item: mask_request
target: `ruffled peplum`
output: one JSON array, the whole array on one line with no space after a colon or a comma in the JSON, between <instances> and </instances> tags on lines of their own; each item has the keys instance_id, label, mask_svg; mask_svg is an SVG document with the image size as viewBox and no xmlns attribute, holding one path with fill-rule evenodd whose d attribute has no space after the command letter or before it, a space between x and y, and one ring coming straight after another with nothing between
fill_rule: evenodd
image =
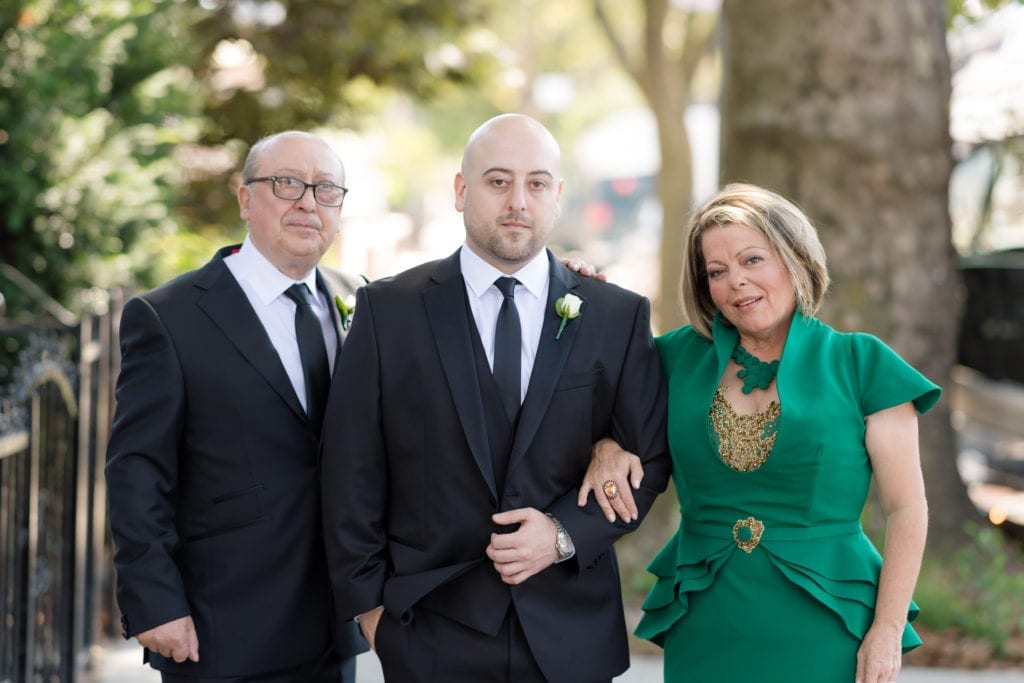
<instances>
[{"instance_id":1,"label":"ruffled peplum","mask_svg":"<svg viewBox=\"0 0 1024 683\"><path fill-rule=\"evenodd\" d=\"M838 616L850 634L861 641L872 623L881 563L881 557L862 531L805 540L772 540L770 525L759 544L751 551L767 553L771 564L789 581L803 590ZM734 554L743 552L731 537L718 537L686 532L681 527L647 567L658 579L643 604L644 615L636 630L636 635L664 647L664 636L688 611L690 594L706 589L713 583L719 571ZM912 601L902 639L903 653L921 645L921 640L910 625L920 611Z\"/></svg>"}]
</instances>

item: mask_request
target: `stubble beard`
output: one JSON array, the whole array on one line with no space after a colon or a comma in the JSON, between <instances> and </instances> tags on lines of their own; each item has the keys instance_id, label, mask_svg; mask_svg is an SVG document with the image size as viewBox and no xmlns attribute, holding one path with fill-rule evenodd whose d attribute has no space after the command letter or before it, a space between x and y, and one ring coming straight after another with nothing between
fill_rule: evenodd
<instances>
[{"instance_id":1,"label":"stubble beard","mask_svg":"<svg viewBox=\"0 0 1024 683\"><path fill-rule=\"evenodd\" d=\"M494 258L511 265L525 263L534 257L546 246L541 237L549 232L544 230L533 221L528 222L529 232L521 232L517 229L510 230L503 227L504 222L512 220L523 220L517 216L503 216L496 221L494 228L486 245L488 251Z\"/></svg>"},{"instance_id":2,"label":"stubble beard","mask_svg":"<svg viewBox=\"0 0 1024 683\"><path fill-rule=\"evenodd\" d=\"M491 239L487 245L488 252L492 254L495 258L505 263L512 264L524 263L529 260L539 252L543 245L538 243L533 237L517 240L513 240L496 235Z\"/></svg>"}]
</instances>

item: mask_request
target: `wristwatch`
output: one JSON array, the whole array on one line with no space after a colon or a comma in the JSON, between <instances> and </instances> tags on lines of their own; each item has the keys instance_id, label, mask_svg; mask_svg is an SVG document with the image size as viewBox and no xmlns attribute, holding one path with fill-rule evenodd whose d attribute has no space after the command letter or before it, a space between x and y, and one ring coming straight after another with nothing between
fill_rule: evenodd
<instances>
[{"instance_id":1,"label":"wristwatch","mask_svg":"<svg viewBox=\"0 0 1024 683\"><path fill-rule=\"evenodd\" d=\"M551 514L547 514L553 523L556 529L556 541L555 546L558 553L559 557L556 563L567 560L574 556L575 552L575 547L567 531L560 521Z\"/></svg>"}]
</instances>

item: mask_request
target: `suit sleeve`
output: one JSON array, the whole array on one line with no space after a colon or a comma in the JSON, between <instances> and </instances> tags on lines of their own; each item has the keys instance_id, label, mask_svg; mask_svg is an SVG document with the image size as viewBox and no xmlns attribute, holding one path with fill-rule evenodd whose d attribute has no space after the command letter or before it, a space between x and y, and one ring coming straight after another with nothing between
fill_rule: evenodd
<instances>
[{"instance_id":1,"label":"suit sleeve","mask_svg":"<svg viewBox=\"0 0 1024 683\"><path fill-rule=\"evenodd\" d=\"M622 536L637 529L658 496L666 487L672 470L667 441L667 391L661 364L650 329L650 303L645 297L636 308L630 339L615 396L609 436L630 452L637 454L643 463L644 475L639 491L633 491L639 514L635 522L628 523L618 520L613 524L609 523L592 495L584 508L579 508L576 502L579 488L575 487L547 510L563 523L575 545L577 562L581 570L591 566Z\"/></svg>"},{"instance_id":2,"label":"suit sleeve","mask_svg":"<svg viewBox=\"0 0 1024 683\"><path fill-rule=\"evenodd\" d=\"M322 507L326 549L337 618L344 621L382 604L383 587L387 572L387 544L384 528L384 517L387 506L388 478L382 424L380 380L380 360L375 337L373 315L366 287L357 292L356 312L333 377L324 422L321 458Z\"/></svg>"},{"instance_id":3,"label":"suit sleeve","mask_svg":"<svg viewBox=\"0 0 1024 683\"><path fill-rule=\"evenodd\" d=\"M184 413L184 383L178 358L168 333L155 310L143 298L133 298L124 307L120 328L122 361L116 389L117 402L105 467L109 505L109 519L115 547L114 563L117 573L117 597L125 636L129 637L190 613L181 576L174 560L180 541L175 524L175 503L179 461L179 443Z\"/></svg>"}]
</instances>

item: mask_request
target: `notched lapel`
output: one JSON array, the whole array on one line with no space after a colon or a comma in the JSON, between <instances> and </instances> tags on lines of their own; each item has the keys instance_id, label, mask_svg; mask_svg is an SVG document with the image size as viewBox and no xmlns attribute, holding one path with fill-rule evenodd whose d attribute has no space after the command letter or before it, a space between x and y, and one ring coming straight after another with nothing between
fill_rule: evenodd
<instances>
[{"instance_id":1,"label":"notched lapel","mask_svg":"<svg viewBox=\"0 0 1024 683\"><path fill-rule=\"evenodd\" d=\"M579 325L579 318L569 321L559 338L555 338L562 320L555 311L555 301L570 292L583 299L575 290L578 284L578 277L548 253L551 276L540 341L528 389L522 409L509 461L509 474L526 452L545 414L573 346ZM584 299L581 316L586 315L586 300Z\"/></svg>"},{"instance_id":2,"label":"notched lapel","mask_svg":"<svg viewBox=\"0 0 1024 683\"><path fill-rule=\"evenodd\" d=\"M204 268L210 272L197 280L197 286L206 290L197 301L198 307L203 310L250 364L265 378L272 388L303 421L307 418L278 355L265 330L243 291L222 261L215 261Z\"/></svg>"},{"instance_id":3,"label":"notched lapel","mask_svg":"<svg viewBox=\"0 0 1024 683\"><path fill-rule=\"evenodd\" d=\"M341 314L337 304L337 298L340 297L343 302L354 294L343 282L336 282L334 278L326 276L318 267L317 272L317 284L326 295L328 306L337 336L339 353L348 331L342 323Z\"/></svg>"},{"instance_id":4,"label":"notched lapel","mask_svg":"<svg viewBox=\"0 0 1024 683\"><path fill-rule=\"evenodd\" d=\"M492 494L498 498L486 431L486 424L472 345L470 321L465 300L465 284L458 270L458 251L454 258L454 273L451 272L452 258L444 260L434 278L437 284L424 290L423 298L428 318L455 407L473 456Z\"/></svg>"},{"instance_id":5,"label":"notched lapel","mask_svg":"<svg viewBox=\"0 0 1024 683\"><path fill-rule=\"evenodd\" d=\"M328 296L331 313L340 341L344 341L348 331L342 324L342 314L338 307L337 298L348 305L354 305L355 295L359 289L370 281L364 276L356 276L341 272L332 268L317 267L317 272L319 285ZM351 324L354 313L350 313L349 323Z\"/></svg>"}]
</instances>

